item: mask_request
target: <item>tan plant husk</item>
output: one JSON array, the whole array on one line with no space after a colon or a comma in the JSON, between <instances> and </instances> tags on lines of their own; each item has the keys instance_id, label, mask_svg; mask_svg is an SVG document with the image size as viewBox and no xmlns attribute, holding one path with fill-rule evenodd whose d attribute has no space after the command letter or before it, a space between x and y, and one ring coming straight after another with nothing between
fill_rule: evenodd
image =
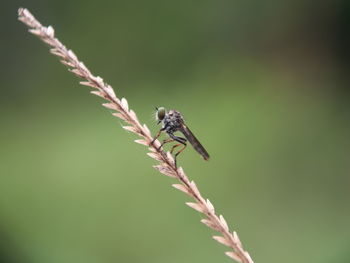
<instances>
[{"instance_id":1,"label":"tan plant husk","mask_svg":"<svg viewBox=\"0 0 350 263\"><path fill-rule=\"evenodd\" d=\"M84 80L79 83L96 89L90 92L109 101L102 106L114 111L112 114L129 124L122 127L126 130L136 134L142 138L135 141L140 144L148 146L150 151L148 155L160 163L153 167L168 177L176 178L181 184L173 184L173 187L185 193L189 196L193 198L195 202L191 202L185 203L190 207L203 214L206 218L200 221L207 226L221 233L221 236L213 236L216 241L232 249L225 254L237 262L246 263L253 263L253 261L248 253L243 248L240 240L236 232L230 232L229 228L223 216L218 216L215 211L214 207L209 200L204 199L200 193L195 183L188 178L181 167L177 168L174 163L174 159L169 152L165 153L163 150L159 149L160 142L157 140L152 143L152 136L147 126L140 123L134 111L130 110L126 98L119 99L110 85L109 85L100 77L94 76L84 64L79 60L72 50L67 49L55 36L54 28L50 26L44 28L27 9L20 8L18 11L18 19L28 26L30 32L37 36L51 47L50 52L59 57L61 62L68 67L70 71Z\"/></svg>"}]
</instances>

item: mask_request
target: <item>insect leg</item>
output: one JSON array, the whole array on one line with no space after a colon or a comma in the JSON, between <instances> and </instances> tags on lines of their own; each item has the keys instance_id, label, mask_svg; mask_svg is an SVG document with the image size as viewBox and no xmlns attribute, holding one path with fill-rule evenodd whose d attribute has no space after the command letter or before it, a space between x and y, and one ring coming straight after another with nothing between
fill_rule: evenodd
<instances>
[{"instance_id":1,"label":"insect leg","mask_svg":"<svg viewBox=\"0 0 350 263\"><path fill-rule=\"evenodd\" d=\"M174 139L170 138L163 140L160 146L159 148L158 146L158 150L161 149L164 144L174 141Z\"/></svg>"},{"instance_id":2,"label":"insect leg","mask_svg":"<svg viewBox=\"0 0 350 263\"><path fill-rule=\"evenodd\" d=\"M185 138L180 137L173 135L175 134L169 133L169 136L174 140L180 143L185 145L187 141Z\"/></svg>"},{"instance_id":3,"label":"insect leg","mask_svg":"<svg viewBox=\"0 0 350 263\"><path fill-rule=\"evenodd\" d=\"M177 145L173 145L173 147L171 149L170 153L172 154L176 147L180 146L181 145L183 144L175 144Z\"/></svg>"},{"instance_id":4,"label":"insect leg","mask_svg":"<svg viewBox=\"0 0 350 263\"><path fill-rule=\"evenodd\" d=\"M175 165L176 168L177 166L177 156L186 148L187 144L186 145L187 140L184 138L176 136L172 134L169 134L170 137L176 141L178 141L180 144L173 146L173 149L172 147L171 152L178 146L182 144L183 146L183 148L176 153L174 157Z\"/></svg>"},{"instance_id":5,"label":"insect leg","mask_svg":"<svg viewBox=\"0 0 350 263\"><path fill-rule=\"evenodd\" d=\"M165 129L163 127L162 130L161 128L155 137L154 137L150 144L152 145L155 141L157 139L158 139L161 134Z\"/></svg>"},{"instance_id":6,"label":"insect leg","mask_svg":"<svg viewBox=\"0 0 350 263\"><path fill-rule=\"evenodd\" d=\"M177 152L174 157L176 158L174 158L175 160L175 167L177 167L177 157L187 146L187 144L184 144L182 149Z\"/></svg>"}]
</instances>

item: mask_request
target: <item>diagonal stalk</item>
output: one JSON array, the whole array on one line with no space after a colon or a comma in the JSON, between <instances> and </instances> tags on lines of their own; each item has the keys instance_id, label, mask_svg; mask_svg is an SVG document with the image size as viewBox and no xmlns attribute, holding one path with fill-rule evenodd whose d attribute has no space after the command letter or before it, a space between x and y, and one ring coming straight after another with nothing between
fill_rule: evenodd
<instances>
[{"instance_id":1,"label":"diagonal stalk","mask_svg":"<svg viewBox=\"0 0 350 263\"><path fill-rule=\"evenodd\" d=\"M238 262L245 263L254 263L248 252L244 250L236 231L230 232L229 228L223 216L216 214L214 207L208 199L204 199L198 189L194 181L190 181L181 167L177 168L175 165L173 156L169 152L165 152L159 148L160 144L158 140L152 141L152 136L150 131L147 126L140 123L134 111L129 108L126 98L119 99L110 85L104 82L102 78L94 76L83 63L79 60L72 50L69 50L55 37L54 30L51 26L45 27L26 9L20 8L18 11L18 19L28 26L30 32L37 36L51 47L50 52L59 57L62 63L68 67L70 71L84 80L79 83L96 89L90 92L101 97L109 102L102 105L114 111L113 115L128 123L128 126L123 126L123 128L140 136L142 138L134 141L147 146L149 150L148 155L160 163L153 167L167 176L177 179L181 184L173 184L172 186L193 198L195 202L191 202L185 203L190 207L207 216L200 221L209 227L221 233L221 236L212 236L215 240L231 249L231 251L226 252L226 255Z\"/></svg>"}]
</instances>

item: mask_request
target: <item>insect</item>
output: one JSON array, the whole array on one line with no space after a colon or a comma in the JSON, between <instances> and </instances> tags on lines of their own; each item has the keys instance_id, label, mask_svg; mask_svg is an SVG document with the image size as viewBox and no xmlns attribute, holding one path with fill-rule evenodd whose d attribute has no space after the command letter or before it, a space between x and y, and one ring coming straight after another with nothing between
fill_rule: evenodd
<instances>
[{"instance_id":1,"label":"insect","mask_svg":"<svg viewBox=\"0 0 350 263\"><path fill-rule=\"evenodd\" d=\"M152 144L160 135L164 131L168 134L170 138L163 140L160 147L157 149L160 149L164 144L175 141L179 143L172 146L170 153L172 154L177 147L182 146L182 148L174 155L175 159L175 167L177 167L177 163L176 159L179 154L185 149L187 145L187 141L189 141L195 150L202 156L204 160L209 160L209 154L194 135L184 122L182 115L177 110L170 110L168 111L163 107L156 108L156 113L157 125L162 123L162 127L152 141ZM173 134L177 131L180 131L186 138L176 136Z\"/></svg>"}]
</instances>

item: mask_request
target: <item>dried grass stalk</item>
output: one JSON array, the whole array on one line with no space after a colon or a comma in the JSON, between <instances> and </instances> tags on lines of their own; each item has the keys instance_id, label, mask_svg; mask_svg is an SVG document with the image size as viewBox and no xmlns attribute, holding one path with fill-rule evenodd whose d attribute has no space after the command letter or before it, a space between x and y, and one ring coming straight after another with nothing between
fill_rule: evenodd
<instances>
[{"instance_id":1,"label":"dried grass stalk","mask_svg":"<svg viewBox=\"0 0 350 263\"><path fill-rule=\"evenodd\" d=\"M209 227L221 233L221 236L215 236L212 238L232 249L226 255L238 262L245 263L254 263L247 251L244 250L236 232L230 232L227 224L222 215L218 216L215 212L214 207L208 199L206 200L202 197L195 183L189 180L181 167L176 168L174 164L174 160L171 154L158 149L161 143L157 140L152 144L152 136L147 126L140 123L135 113L130 109L126 98L119 99L110 85L103 81L102 77L94 76L84 64L79 60L72 50L67 49L55 36L54 30L51 26L45 27L26 9L20 8L18 11L18 19L28 26L30 32L37 36L51 47L50 52L59 57L62 63L68 67L71 72L83 79L80 84L96 89L91 92L91 93L103 98L109 102L102 105L114 111L113 115L129 124L123 128L143 138L135 141L138 143L148 146L150 151L147 155L160 162L154 168L166 175L177 179L180 183L172 186L193 198L195 202L188 202L187 205L199 212L203 214L206 218L200 221Z\"/></svg>"}]
</instances>

